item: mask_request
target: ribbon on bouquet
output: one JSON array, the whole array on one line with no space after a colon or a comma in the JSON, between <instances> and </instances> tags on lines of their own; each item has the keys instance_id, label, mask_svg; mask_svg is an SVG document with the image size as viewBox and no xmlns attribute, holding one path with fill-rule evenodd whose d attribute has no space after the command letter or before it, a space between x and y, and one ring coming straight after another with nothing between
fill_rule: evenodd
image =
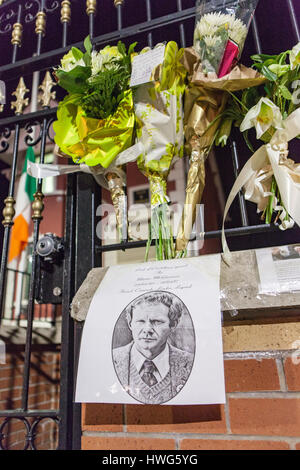
<instances>
[{"instance_id":1,"label":"ribbon on bouquet","mask_svg":"<svg viewBox=\"0 0 300 470\"><path fill-rule=\"evenodd\" d=\"M283 207L277 205L276 199L274 199L275 208L282 211L280 218L282 222L280 228L284 230L291 227L294 220L300 227L300 164L296 164L293 160L287 158L288 152L288 142L300 135L300 109L296 109L284 122L284 129L275 132L270 142L259 148L247 162L239 174L233 186L226 202L223 219L222 232L223 259L229 265L231 255L226 240L224 228L225 220L228 212L233 201L243 186L245 190L245 198L257 204L259 212L265 208L268 196L273 194L266 190L266 182L274 176L276 180L284 206L287 212L293 220L290 222L285 220L286 213Z\"/></svg>"},{"instance_id":2,"label":"ribbon on bouquet","mask_svg":"<svg viewBox=\"0 0 300 470\"><path fill-rule=\"evenodd\" d=\"M138 143L120 153L113 163L107 168L105 168L100 165L92 167L89 166L84 163L73 165L49 164L43 164L28 162L27 173L31 176L38 179L44 179L44 178L80 172L88 173L93 175L98 183L100 185L106 189L109 189L109 185L106 176L111 173L115 173L123 182L124 186L126 183L126 177L125 173L122 169L121 166L136 160L138 156L143 150L142 143Z\"/></svg>"},{"instance_id":3,"label":"ribbon on bouquet","mask_svg":"<svg viewBox=\"0 0 300 470\"><path fill-rule=\"evenodd\" d=\"M84 163L73 165L39 164L28 162L27 173L33 177L40 179L80 172L91 174L99 185L110 191L112 201L115 211L118 232L120 240L123 241L127 239L127 202L124 187L126 184L126 173L124 169L125 164L136 160L138 156L143 150L142 143L137 143L119 154L115 160L106 169L99 164L91 167ZM63 152L58 147L55 152L59 156L64 156Z\"/></svg>"}]
</instances>

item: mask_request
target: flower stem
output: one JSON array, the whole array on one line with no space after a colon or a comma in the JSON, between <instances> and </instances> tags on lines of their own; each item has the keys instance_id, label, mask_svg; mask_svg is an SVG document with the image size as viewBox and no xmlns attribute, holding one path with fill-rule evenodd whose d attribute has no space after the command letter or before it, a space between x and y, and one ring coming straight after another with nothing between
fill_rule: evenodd
<instances>
[{"instance_id":1,"label":"flower stem","mask_svg":"<svg viewBox=\"0 0 300 470\"><path fill-rule=\"evenodd\" d=\"M270 224L272 220L273 210L273 206L274 198L276 194L277 189L277 185L274 175L272 178L271 188L270 191L272 194L269 198L268 206L266 207L265 216L265 222L266 224Z\"/></svg>"}]
</instances>

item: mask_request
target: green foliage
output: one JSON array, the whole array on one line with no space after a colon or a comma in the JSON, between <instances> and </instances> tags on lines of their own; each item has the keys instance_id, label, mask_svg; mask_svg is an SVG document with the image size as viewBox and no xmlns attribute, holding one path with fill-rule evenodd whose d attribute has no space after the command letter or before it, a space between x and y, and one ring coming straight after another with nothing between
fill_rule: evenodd
<instances>
[{"instance_id":1,"label":"green foliage","mask_svg":"<svg viewBox=\"0 0 300 470\"><path fill-rule=\"evenodd\" d=\"M88 117L104 119L113 114L117 108L124 95L125 90L127 89L128 81L130 77L130 72L125 67L121 66L117 71L113 72L110 70L105 70L93 78L82 98L81 105Z\"/></svg>"},{"instance_id":2,"label":"green foliage","mask_svg":"<svg viewBox=\"0 0 300 470\"><path fill-rule=\"evenodd\" d=\"M59 85L66 90L69 94L77 93L81 94L85 92L87 85L87 81L91 74L90 68L88 67L78 66L71 70L72 71L66 72L58 69L55 73L59 81Z\"/></svg>"},{"instance_id":3,"label":"green foliage","mask_svg":"<svg viewBox=\"0 0 300 470\"><path fill-rule=\"evenodd\" d=\"M295 67L292 71L289 61L290 51L285 51L277 55L257 54L252 56L253 67L266 77L266 83L262 86L249 88L243 91L232 93L225 110L217 119L221 119L223 123L227 119L232 119L235 127L239 127L250 109L254 107L259 101L263 97L269 98L280 110L283 120L287 118L299 105L293 94L298 80L300 80L300 66ZM268 204L261 218L268 224L272 223L274 212L275 198L279 206L284 207L275 177L273 176ZM272 125L259 139L265 143L269 143L276 130ZM248 129L243 134L244 140L253 154L254 150L248 135ZM215 145L223 145L225 140L220 132L216 136ZM278 212L274 222L278 220L279 214ZM285 219L289 219L288 213Z\"/></svg>"},{"instance_id":4,"label":"green foliage","mask_svg":"<svg viewBox=\"0 0 300 470\"><path fill-rule=\"evenodd\" d=\"M127 52L124 44L119 40L117 47L121 57L112 58L111 63L96 75L92 77L92 51L93 47L89 35L84 40L85 53L75 47L71 49L74 59L78 61L83 59L85 66L79 64L73 69L67 72L58 69L55 73L61 87L65 89L70 95L76 94L76 98L86 113L88 117L100 119L104 119L113 114L124 96L124 92L128 87L131 71L131 60L130 56L133 52L137 43L131 44ZM80 100L77 99L80 95Z\"/></svg>"},{"instance_id":5,"label":"green foliage","mask_svg":"<svg viewBox=\"0 0 300 470\"><path fill-rule=\"evenodd\" d=\"M252 55L253 67L266 77L266 82L263 86L251 87L240 92L230 93L231 97L225 111L217 119L233 119L234 127L239 127L248 111L257 104L261 97L267 97L279 108L284 120L298 107L293 101L294 82L300 79L300 66L292 70L289 63L289 57L290 51L285 51L277 55L259 54ZM274 132L274 128L261 137L262 142L269 142ZM253 148L248 136L248 131L243 133L246 144L252 151ZM215 143L221 145L220 141L218 138Z\"/></svg>"},{"instance_id":6,"label":"green foliage","mask_svg":"<svg viewBox=\"0 0 300 470\"><path fill-rule=\"evenodd\" d=\"M81 50L75 47L72 47L72 53L74 57L75 60L78 61L82 59L84 54L83 53Z\"/></svg>"},{"instance_id":7,"label":"green foliage","mask_svg":"<svg viewBox=\"0 0 300 470\"><path fill-rule=\"evenodd\" d=\"M92 49L92 44L90 38L90 36L87 36L84 41L84 46L87 53L87 54L91 55Z\"/></svg>"}]
</instances>

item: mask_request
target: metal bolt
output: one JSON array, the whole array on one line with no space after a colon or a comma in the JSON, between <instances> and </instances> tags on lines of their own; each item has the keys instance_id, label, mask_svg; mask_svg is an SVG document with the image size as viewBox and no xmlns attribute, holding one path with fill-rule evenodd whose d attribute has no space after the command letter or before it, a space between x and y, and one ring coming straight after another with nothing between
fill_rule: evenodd
<instances>
[{"instance_id":1,"label":"metal bolt","mask_svg":"<svg viewBox=\"0 0 300 470\"><path fill-rule=\"evenodd\" d=\"M55 287L53 290L53 295L57 297L60 296L61 296L62 292L61 288L59 287Z\"/></svg>"}]
</instances>

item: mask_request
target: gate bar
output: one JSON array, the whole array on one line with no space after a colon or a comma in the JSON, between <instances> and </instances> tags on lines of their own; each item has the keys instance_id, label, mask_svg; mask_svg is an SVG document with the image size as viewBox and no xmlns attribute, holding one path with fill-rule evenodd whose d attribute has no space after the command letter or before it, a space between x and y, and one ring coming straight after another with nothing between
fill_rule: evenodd
<instances>
[{"instance_id":1,"label":"gate bar","mask_svg":"<svg viewBox=\"0 0 300 470\"><path fill-rule=\"evenodd\" d=\"M7 270L6 272L8 258L9 240L11 228L13 224L12 220L13 220L14 213L11 216L11 221L9 222L4 221L2 222L5 227L4 230L4 235L3 242L1 263L0 274L0 327L3 313L4 294L5 290L6 278ZM11 178L9 186L8 198L5 201L10 198L12 206L11 209L14 212L14 206L15 202L14 197L14 193L16 174L19 144L20 124L16 122L15 127L15 131L13 153L13 157Z\"/></svg>"},{"instance_id":2,"label":"gate bar","mask_svg":"<svg viewBox=\"0 0 300 470\"><path fill-rule=\"evenodd\" d=\"M225 229L225 233L226 237L235 237L254 234L255 233L263 233L274 232L280 229L279 228L278 225L270 224L262 224L253 226L232 228ZM127 243L122 243L106 245L96 245L96 253L101 253L111 251L143 247L147 246L148 240L139 240L137 241L131 241ZM216 231L204 232L204 239L221 238L222 234L222 230L214 230ZM151 246L155 244L155 240L152 240ZM295 230L294 228L289 230ZM174 237L174 241L177 239Z\"/></svg>"},{"instance_id":3,"label":"gate bar","mask_svg":"<svg viewBox=\"0 0 300 470\"><path fill-rule=\"evenodd\" d=\"M300 34L297 20L296 15L292 1L293 0L287 0L288 3L288 7L295 35L298 42L300 42Z\"/></svg>"}]
</instances>

